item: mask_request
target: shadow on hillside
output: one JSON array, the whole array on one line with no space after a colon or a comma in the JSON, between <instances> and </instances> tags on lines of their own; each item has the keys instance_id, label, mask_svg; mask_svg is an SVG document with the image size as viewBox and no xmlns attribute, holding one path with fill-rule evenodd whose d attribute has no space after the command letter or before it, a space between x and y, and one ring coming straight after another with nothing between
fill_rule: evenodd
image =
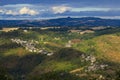
<instances>
[{"instance_id":1,"label":"shadow on hillside","mask_svg":"<svg viewBox=\"0 0 120 80\"><path fill-rule=\"evenodd\" d=\"M0 65L6 68L10 74L11 74L15 76L20 75L24 75L30 72L38 65L45 59L45 55L37 54L30 54L23 57L13 56L4 57L0 58Z\"/></svg>"}]
</instances>

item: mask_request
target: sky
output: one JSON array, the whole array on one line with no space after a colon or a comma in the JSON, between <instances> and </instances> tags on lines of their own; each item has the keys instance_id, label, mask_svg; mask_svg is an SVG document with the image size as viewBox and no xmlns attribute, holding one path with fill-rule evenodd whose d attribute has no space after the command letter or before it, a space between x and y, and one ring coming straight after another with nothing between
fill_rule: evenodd
<instances>
[{"instance_id":1,"label":"sky","mask_svg":"<svg viewBox=\"0 0 120 80\"><path fill-rule=\"evenodd\" d=\"M52 18L69 17L67 16L73 17L77 17L75 18L82 17L98 17L105 18L116 19L120 19L120 0L0 0L0 19L48 19Z\"/></svg>"}]
</instances>

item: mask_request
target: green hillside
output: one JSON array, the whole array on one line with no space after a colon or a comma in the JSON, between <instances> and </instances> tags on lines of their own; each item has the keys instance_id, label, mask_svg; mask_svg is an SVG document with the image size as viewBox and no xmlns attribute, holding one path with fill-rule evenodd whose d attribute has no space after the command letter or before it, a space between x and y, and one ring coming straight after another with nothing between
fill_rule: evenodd
<instances>
[{"instance_id":1,"label":"green hillside","mask_svg":"<svg viewBox=\"0 0 120 80\"><path fill-rule=\"evenodd\" d=\"M64 80L119 80L120 78L120 48L120 28L110 28L102 30L98 30L93 33L80 34L78 33L72 33L68 31L59 31L59 28L56 32L56 29L50 30L48 30L28 29L26 33L24 30L20 29L16 31L6 32L1 32L0 35L0 68L1 66L0 74L0 78L6 77L2 75L8 75L7 77L12 80ZM2 73L2 68L3 70L6 69ZM70 45L71 46L66 46L66 45Z\"/></svg>"},{"instance_id":2,"label":"green hillside","mask_svg":"<svg viewBox=\"0 0 120 80\"><path fill-rule=\"evenodd\" d=\"M74 48L75 48L89 54L93 54L98 56L97 57L109 59L110 61L119 62L120 60L119 56L120 57L119 53L120 55L120 44L119 46L120 42L120 36L117 34L120 34L120 33L116 33L114 34L107 34L96 37L88 40L86 40L78 44L74 44Z\"/></svg>"}]
</instances>

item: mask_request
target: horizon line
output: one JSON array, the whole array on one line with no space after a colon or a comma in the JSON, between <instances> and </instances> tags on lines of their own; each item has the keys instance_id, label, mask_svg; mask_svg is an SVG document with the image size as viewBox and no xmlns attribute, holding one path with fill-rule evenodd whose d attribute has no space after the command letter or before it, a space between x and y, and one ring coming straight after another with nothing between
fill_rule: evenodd
<instances>
[{"instance_id":1,"label":"horizon line","mask_svg":"<svg viewBox=\"0 0 120 80\"><path fill-rule=\"evenodd\" d=\"M110 16L102 16L100 17L100 16L60 16L60 17L49 17L49 18L0 18L0 20L31 20L32 21L32 20L50 20L50 19L59 19L59 18L88 18L91 17L91 18L100 18L100 19L113 19L114 20L115 19L116 20L117 19L117 20L120 20L120 16L112 16L111 18ZM31 20L31 19L33 19Z\"/></svg>"}]
</instances>

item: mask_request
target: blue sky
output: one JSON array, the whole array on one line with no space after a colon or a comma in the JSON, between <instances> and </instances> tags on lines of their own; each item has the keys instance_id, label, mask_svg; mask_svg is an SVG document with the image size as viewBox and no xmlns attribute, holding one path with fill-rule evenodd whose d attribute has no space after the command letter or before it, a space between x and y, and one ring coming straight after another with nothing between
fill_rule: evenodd
<instances>
[{"instance_id":1,"label":"blue sky","mask_svg":"<svg viewBox=\"0 0 120 80\"><path fill-rule=\"evenodd\" d=\"M41 19L52 18L65 17L69 16L76 17L94 17L109 18L116 19L116 18L120 19L120 5L120 0L0 0L0 19Z\"/></svg>"}]
</instances>

